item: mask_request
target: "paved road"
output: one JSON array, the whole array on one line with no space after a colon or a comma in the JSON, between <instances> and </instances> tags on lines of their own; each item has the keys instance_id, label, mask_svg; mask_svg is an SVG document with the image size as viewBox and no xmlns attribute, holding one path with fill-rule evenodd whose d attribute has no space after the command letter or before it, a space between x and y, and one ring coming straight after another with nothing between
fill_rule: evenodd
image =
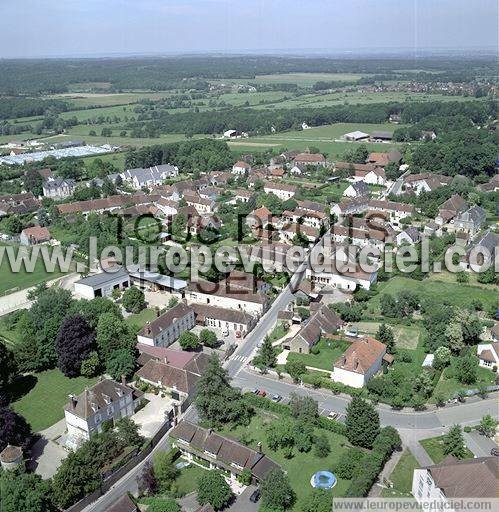
<instances>
[{"instance_id":1,"label":"paved road","mask_svg":"<svg viewBox=\"0 0 499 512\"><path fill-rule=\"evenodd\" d=\"M498 417L497 394L485 400L479 399L475 401L469 400L466 404L451 405L435 410L417 412L410 410L394 410L382 404L378 406L381 425L391 425L397 428L419 431L437 429L458 423L463 425L475 423L486 413ZM335 395L326 390L300 387L282 380L278 380L268 375L261 375L243 368L233 380L234 386L249 390L255 388L264 389L269 394L278 394L286 398L293 392L303 395L311 396L318 401L320 409L326 412L333 411L344 413L351 398L341 395Z\"/></svg>"},{"instance_id":2,"label":"paved road","mask_svg":"<svg viewBox=\"0 0 499 512\"><path fill-rule=\"evenodd\" d=\"M485 436L481 435L478 431L475 430L469 433L464 433L465 441L468 448L472 451L475 456L479 457L490 456L491 450L494 449L498 449L499 447L495 441Z\"/></svg>"},{"instance_id":3,"label":"paved road","mask_svg":"<svg viewBox=\"0 0 499 512\"><path fill-rule=\"evenodd\" d=\"M256 350L257 346L264 338L269 331L273 328L277 321L278 312L285 309L293 299L293 291L302 279L308 263L305 260L299 267L292 277L289 283L275 299L268 310L260 319L255 327L246 337L243 344L240 345L224 365L231 377L235 377L240 372Z\"/></svg>"}]
</instances>

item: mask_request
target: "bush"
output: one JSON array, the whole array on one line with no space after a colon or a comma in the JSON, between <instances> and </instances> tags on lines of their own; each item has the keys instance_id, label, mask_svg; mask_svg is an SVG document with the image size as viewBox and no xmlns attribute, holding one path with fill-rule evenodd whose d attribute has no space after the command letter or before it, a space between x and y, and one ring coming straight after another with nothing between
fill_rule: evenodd
<instances>
[{"instance_id":1,"label":"bush","mask_svg":"<svg viewBox=\"0 0 499 512\"><path fill-rule=\"evenodd\" d=\"M333 472L339 477L345 479L352 479L361 469L361 465L363 460L365 456L364 452L358 448L349 448L341 457L337 464L333 468Z\"/></svg>"},{"instance_id":2,"label":"bush","mask_svg":"<svg viewBox=\"0 0 499 512\"><path fill-rule=\"evenodd\" d=\"M140 312L145 306L145 302L144 293L136 287L131 287L126 290L123 294L122 299L122 304L127 312L136 313Z\"/></svg>"}]
</instances>

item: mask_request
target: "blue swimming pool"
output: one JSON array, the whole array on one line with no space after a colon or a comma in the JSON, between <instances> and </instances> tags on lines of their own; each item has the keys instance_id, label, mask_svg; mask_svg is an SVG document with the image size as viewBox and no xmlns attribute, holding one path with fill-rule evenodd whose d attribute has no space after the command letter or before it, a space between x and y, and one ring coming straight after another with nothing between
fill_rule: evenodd
<instances>
[{"instance_id":1,"label":"blue swimming pool","mask_svg":"<svg viewBox=\"0 0 499 512\"><path fill-rule=\"evenodd\" d=\"M333 488L336 484L337 480L334 474L328 471L319 471L312 476L311 480L311 484L313 488L329 489Z\"/></svg>"}]
</instances>

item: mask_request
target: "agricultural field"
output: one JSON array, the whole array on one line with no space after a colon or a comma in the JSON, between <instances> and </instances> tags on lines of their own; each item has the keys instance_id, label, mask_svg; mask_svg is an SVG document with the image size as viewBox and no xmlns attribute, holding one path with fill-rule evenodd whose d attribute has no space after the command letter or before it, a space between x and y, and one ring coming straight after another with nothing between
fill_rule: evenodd
<instances>
[{"instance_id":1,"label":"agricultural field","mask_svg":"<svg viewBox=\"0 0 499 512\"><path fill-rule=\"evenodd\" d=\"M379 302L381 297L384 293L395 294L403 290L409 290L418 294L421 299L431 300L437 298L442 302L446 302L457 307L466 307L472 300L479 300L487 310L497 304L497 290L489 289L458 283L432 281L427 279L420 281L415 280L401 276L396 276L391 279L378 285L379 294L372 298L369 302L375 313L379 314Z\"/></svg>"}]
</instances>

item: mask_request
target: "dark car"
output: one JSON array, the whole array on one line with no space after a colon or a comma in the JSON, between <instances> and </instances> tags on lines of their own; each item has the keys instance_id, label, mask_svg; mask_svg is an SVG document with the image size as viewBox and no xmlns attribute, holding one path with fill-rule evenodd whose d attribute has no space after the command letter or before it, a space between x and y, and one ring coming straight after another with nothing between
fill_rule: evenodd
<instances>
[{"instance_id":1,"label":"dark car","mask_svg":"<svg viewBox=\"0 0 499 512\"><path fill-rule=\"evenodd\" d=\"M262 492L258 489L256 489L251 495L249 499L252 503L258 503L256 502L260 499L261 493Z\"/></svg>"},{"instance_id":2,"label":"dark car","mask_svg":"<svg viewBox=\"0 0 499 512\"><path fill-rule=\"evenodd\" d=\"M492 448L490 452L491 455L494 456L499 456L499 448Z\"/></svg>"}]
</instances>

